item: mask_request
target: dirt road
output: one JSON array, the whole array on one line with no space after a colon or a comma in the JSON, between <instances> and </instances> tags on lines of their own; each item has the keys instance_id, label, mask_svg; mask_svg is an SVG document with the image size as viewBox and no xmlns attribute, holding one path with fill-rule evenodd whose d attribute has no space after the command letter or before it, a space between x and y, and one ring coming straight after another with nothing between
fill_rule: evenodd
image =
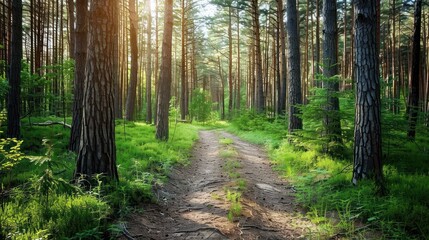
<instances>
[{"instance_id":1,"label":"dirt road","mask_svg":"<svg viewBox=\"0 0 429 240\"><path fill-rule=\"evenodd\" d=\"M266 154L257 146L247 143L228 133L220 131L200 131L200 139L193 149L190 165L174 169L169 176L169 182L156 191L159 204L147 205L141 214L134 214L128 219L127 228L129 235L137 239L304 239L315 229L314 225L304 218L294 202L293 190L289 184L278 177L277 173L273 172Z\"/></svg>"}]
</instances>

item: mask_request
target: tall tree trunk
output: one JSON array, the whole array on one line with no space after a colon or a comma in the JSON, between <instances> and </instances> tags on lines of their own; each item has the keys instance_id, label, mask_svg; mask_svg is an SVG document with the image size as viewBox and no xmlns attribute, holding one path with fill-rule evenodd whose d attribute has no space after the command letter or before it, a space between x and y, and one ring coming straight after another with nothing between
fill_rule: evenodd
<instances>
[{"instance_id":1,"label":"tall tree trunk","mask_svg":"<svg viewBox=\"0 0 429 240\"><path fill-rule=\"evenodd\" d=\"M392 53L392 76L393 82L392 99L393 97L392 109L393 113L398 114L399 112L399 89L398 85L399 81L398 76L399 78L399 74L397 74L398 65L397 62L397 53L396 49L397 43L396 38L397 40L396 33L396 4L395 0L392 3L391 7L392 11L392 46L393 44Z\"/></svg>"},{"instance_id":2,"label":"tall tree trunk","mask_svg":"<svg viewBox=\"0 0 429 240\"><path fill-rule=\"evenodd\" d=\"M341 128L339 110L339 100L336 94L339 90L339 79L333 79L338 73L338 39L337 16L336 0L323 0L323 17L324 21L323 28L323 73L326 79L322 83L322 87L326 89L327 95L327 103L324 110L325 110L323 122L327 139L328 137L328 142L332 142L341 143ZM325 150L329 151L331 150L327 149Z\"/></svg>"},{"instance_id":3,"label":"tall tree trunk","mask_svg":"<svg viewBox=\"0 0 429 240\"><path fill-rule=\"evenodd\" d=\"M420 69L420 46L421 24L421 12L422 0L415 0L414 27L414 31L412 39L413 46L412 44L411 67L411 77L409 85L408 108L408 120L409 124L407 136L411 139L415 139L416 131L417 118L419 109L419 91Z\"/></svg>"},{"instance_id":4,"label":"tall tree trunk","mask_svg":"<svg viewBox=\"0 0 429 240\"><path fill-rule=\"evenodd\" d=\"M233 104L233 86L232 67L233 63L232 54L232 6L228 6L228 41L229 53L228 72L228 79L229 93L228 110L228 114L231 119L232 114Z\"/></svg>"},{"instance_id":5,"label":"tall tree trunk","mask_svg":"<svg viewBox=\"0 0 429 240\"><path fill-rule=\"evenodd\" d=\"M87 42L88 30L87 18L88 0L76 0L76 23L74 55L75 57L75 69L73 93L74 98L73 105L72 125L70 137L69 150L74 152L78 152L81 137L82 123L82 119L83 97L85 77L86 58L87 52Z\"/></svg>"},{"instance_id":6,"label":"tall tree trunk","mask_svg":"<svg viewBox=\"0 0 429 240\"><path fill-rule=\"evenodd\" d=\"M146 118L146 122L150 124L152 123L152 83L151 79L152 75L152 65L151 67L152 60L151 62L152 53L151 49L152 45L151 35L152 29L151 5L151 1L147 1L147 5L148 11L147 9L148 19L147 40L147 57L146 78L146 102L147 106L146 113L147 111Z\"/></svg>"},{"instance_id":7,"label":"tall tree trunk","mask_svg":"<svg viewBox=\"0 0 429 240\"><path fill-rule=\"evenodd\" d=\"M283 1L281 0L277 0L278 2L278 8L279 14L281 13L279 20L280 20L280 41L281 47L280 49L281 53L280 76L281 80L280 83L279 104L278 102L279 110L279 114L284 115L286 110L286 104L287 84L286 80L287 78L287 74L286 49L286 44L285 35L284 20L283 22L284 16L284 12Z\"/></svg>"},{"instance_id":8,"label":"tall tree trunk","mask_svg":"<svg viewBox=\"0 0 429 240\"><path fill-rule=\"evenodd\" d=\"M381 126L380 99L379 64L377 44L376 28L377 20L376 5L375 1L355 0L354 3L355 19L355 43L356 55L355 59L356 79L355 123L354 136L354 164L352 181L355 185L361 179L370 178L374 178L382 193L384 192L382 170Z\"/></svg>"},{"instance_id":9,"label":"tall tree trunk","mask_svg":"<svg viewBox=\"0 0 429 240\"><path fill-rule=\"evenodd\" d=\"M319 22L320 16L320 0L316 0L316 32L315 36L316 40L315 53L315 60L316 62L314 63L316 66L315 70L316 80L318 79L318 75L320 71L320 20ZM314 86L320 87L321 86L319 81L314 81Z\"/></svg>"},{"instance_id":10,"label":"tall tree trunk","mask_svg":"<svg viewBox=\"0 0 429 240\"><path fill-rule=\"evenodd\" d=\"M82 135L78 153L76 170L74 176L76 180L81 177L90 178L97 174L103 174L107 179L118 180L118 175L116 161L115 130L114 113L114 81L116 76L113 69L114 43L116 37L114 27L116 24L113 19L117 19L115 15L116 0L91 0L88 16L88 51L86 65L86 79L84 89L84 95Z\"/></svg>"},{"instance_id":11,"label":"tall tree trunk","mask_svg":"<svg viewBox=\"0 0 429 240\"><path fill-rule=\"evenodd\" d=\"M225 98L224 94L225 90L224 83L224 78L222 72L222 67L221 61L219 56L218 59L218 66L220 81L220 94L219 98L220 104L220 110L221 120L224 120L225 118Z\"/></svg>"},{"instance_id":12,"label":"tall tree trunk","mask_svg":"<svg viewBox=\"0 0 429 240\"><path fill-rule=\"evenodd\" d=\"M186 25L185 4L185 0L181 0L182 7L181 14L182 19L181 20L181 26L182 30L181 34L181 96L180 100L181 119L184 120L186 119L187 107L187 73L186 75L187 67L187 56L186 41L187 33L186 35L187 30Z\"/></svg>"},{"instance_id":13,"label":"tall tree trunk","mask_svg":"<svg viewBox=\"0 0 429 240\"><path fill-rule=\"evenodd\" d=\"M343 39L344 37L343 44L343 52L342 67L341 65L342 71L342 76L343 80L342 87L340 87L344 90L346 85L347 67L347 23L348 20L347 15L347 0L344 0L343 2L344 8L343 25ZM338 43L338 37L337 39L337 45Z\"/></svg>"},{"instance_id":14,"label":"tall tree trunk","mask_svg":"<svg viewBox=\"0 0 429 240\"><path fill-rule=\"evenodd\" d=\"M239 110L240 110L241 106L241 64L240 66L241 62L240 56L241 58L240 49L240 10L241 9L237 8L237 52L237 88L236 105L236 109Z\"/></svg>"},{"instance_id":15,"label":"tall tree trunk","mask_svg":"<svg viewBox=\"0 0 429 240\"><path fill-rule=\"evenodd\" d=\"M309 66L308 62L308 58L309 54L308 55L309 47L309 39L308 41L309 35L309 0L306 0L306 4L305 25L305 35L304 58L302 64L303 71L302 76L302 99L304 105L308 104L307 103L308 87Z\"/></svg>"},{"instance_id":16,"label":"tall tree trunk","mask_svg":"<svg viewBox=\"0 0 429 240\"><path fill-rule=\"evenodd\" d=\"M113 71L115 75L114 78L114 100L115 118L122 118L122 92L121 94L122 89L121 80L122 78L119 76L120 72L120 54L119 37L117 37L114 41L113 46L114 50L113 61L113 65L114 69ZM120 34L119 29L120 16L121 12L119 8L119 4L120 0L115 3L115 7L114 11L115 11L114 17L115 15L114 24L114 35L117 36Z\"/></svg>"},{"instance_id":17,"label":"tall tree trunk","mask_svg":"<svg viewBox=\"0 0 429 240\"><path fill-rule=\"evenodd\" d=\"M69 52L70 58L73 58L74 60L75 48L75 15L74 11L75 9L73 0L67 0L68 16L69 30Z\"/></svg>"},{"instance_id":18,"label":"tall tree trunk","mask_svg":"<svg viewBox=\"0 0 429 240\"><path fill-rule=\"evenodd\" d=\"M160 140L167 141L169 137L169 104L171 92L172 72L171 74L172 50L172 43L173 21L173 0L165 0L164 32L162 47L162 60L159 81L158 107L157 110L156 134L156 138Z\"/></svg>"},{"instance_id":19,"label":"tall tree trunk","mask_svg":"<svg viewBox=\"0 0 429 240\"><path fill-rule=\"evenodd\" d=\"M22 47L22 0L13 0L12 5L12 15L13 19L12 24L11 55L9 82L10 89L8 94L7 113L8 126L7 127L7 136L11 138L20 138L20 112L21 100L20 96L21 86L21 79L20 75L21 71Z\"/></svg>"},{"instance_id":20,"label":"tall tree trunk","mask_svg":"<svg viewBox=\"0 0 429 240\"><path fill-rule=\"evenodd\" d=\"M138 66L138 45L137 41L138 29L138 16L136 10L136 0L129 0L130 28L130 35L131 57L131 73L126 104L126 118L129 122L135 120L135 114L136 98L137 88Z\"/></svg>"},{"instance_id":21,"label":"tall tree trunk","mask_svg":"<svg viewBox=\"0 0 429 240\"><path fill-rule=\"evenodd\" d=\"M280 44L281 32L280 34L281 23L283 20L283 11L282 1L278 0L277 1L277 10L276 19L275 40L275 47L274 56L276 64L275 69L276 69L275 74L275 79L276 79L275 83L274 94L278 95L274 98L274 102L276 107L275 112L277 115L281 115L281 103L280 105L281 99L281 48Z\"/></svg>"},{"instance_id":22,"label":"tall tree trunk","mask_svg":"<svg viewBox=\"0 0 429 240\"><path fill-rule=\"evenodd\" d=\"M350 58L349 75L348 77L352 80L352 89L354 88L355 76L355 69L354 62L355 48L354 43L356 42L352 39L354 39L354 34L355 22L354 20L355 16L354 11L354 7L353 7L351 9L351 14L350 19L353 19L352 24L352 26L350 30L351 41L350 52ZM351 5L353 6L355 0L351 0Z\"/></svg>"},{"instance_id":23,"label":"tall tree trunk","mask_svg":"<svg viewBox=\"0 0 429 240\"><path fill-rule=\"evenodd\" d=\"M38 9L37 23L36 46L35 60L34 69L36 73L40 76L42 75L43 55L43 47L45 43L44 40L44 30L46 27L44 22L45 16L45 8L43 3L41 0L37 0L36 9ZM40 111L43 107L43 102L41 97L43 93L43 87L38 85L34 88L33 95L33 111Z\"/></svg>"},{"instance_id":24,"label":"tall tree trunk","mask_svg":"<svg viewBox=\"0 0 429 240\"><path fill-rule=\"evenodd\" d=\"M0 59L4 61L0 66L0 75L6 75L7 67L8 63L7 54L7 49L6 51L7 45L7 40L6 42L7 36L6 32L7 34L8 23L7 25L8 20L6 17L6 13L7 3L5 2L6 3L0 5L0 45L4 46L0 49ZM30 13L30 19L32 19L32 13ZM32 6L30 2L30 9L31 7Z\"/></svg>"},{"instance_id":25,"label":"tall tree trunk","mask_svg":"<svg viewBox=\"0 0 429 240\"><path fill-rule=\"evenodd\" d=\"M288 33L287 42L288 40L288 71L289 83L288 106L289 106L288 113L289 114L288 131L289 133L293 133L295 130L302 129L302 119L297 116L300 112L297 106L302 103L301 86L300 59L300 42L298 30L298 20L297 15L296 0L286 0L287 17L288 15L286 26Z\"/></svg>"},{"instance_id":26,"label":"tall tree trunk","mask_svg":"<svg viewBox=\"0 0 429 240\"><path fill-rule=\"evenodd\" d=\"M251 3L252 13L253 25L254 49L255 63L254 61L255 67L255 108L258 113L263 113L265 106L264 107L265 99L264 101L263 81L262 64L261 43L260 38L259 7L258 0L252 0Z\"/></svg>"},{"instance_id":27,"label":"tall tree trunk","mask_svg":"<svg viewBox=\"0 0 429 240\"><path fill-rule=\"evenodd\" d=\"M159 13L158 4L158 0L155 0L155 45L156 43L155 50L155 70L154 77L155 85L154 83L155 88L155 92L154 117L154 121L156 124L157 120L157 114L158 102L159 88L158 83L159 63L159 32L159 24L158 11Z\"/></svg>"}]
</instances>

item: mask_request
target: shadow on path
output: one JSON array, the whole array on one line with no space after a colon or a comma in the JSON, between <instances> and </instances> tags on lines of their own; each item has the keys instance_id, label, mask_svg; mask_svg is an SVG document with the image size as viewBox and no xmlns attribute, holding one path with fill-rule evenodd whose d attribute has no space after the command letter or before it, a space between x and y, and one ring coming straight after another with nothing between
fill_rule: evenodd
<instances>
[{"instance_id":1,"label":"shadow on path","mask_svg":"<svg viewBox=\"0 0 429 240\"><path fill-rule=\"evenodd\" d=\"M176 168L170 173L168 183L156 190L158 204L145 205L143 214L132 214L127 221L127 229L135 239L291 239L305 239L312 233L316 232L316 227L303 217L299 208L294 202L293 192L289 184L280 178L272 169L266 154L256 146L242 141L235 136L225 132L209 131L200 131L200 139L194 147L190 165ZM233 222L228 220L227 215L231 204L226 199L226 188L230 187L232 182L224 168L225 160L218 155L221 148L219 138L228 138L233 140L232 146L238 153L236 159L241 164L237 170L246 183L246 188L243 193L240 202L242 206L241 215Z\"/></svg>"}]
</instances>

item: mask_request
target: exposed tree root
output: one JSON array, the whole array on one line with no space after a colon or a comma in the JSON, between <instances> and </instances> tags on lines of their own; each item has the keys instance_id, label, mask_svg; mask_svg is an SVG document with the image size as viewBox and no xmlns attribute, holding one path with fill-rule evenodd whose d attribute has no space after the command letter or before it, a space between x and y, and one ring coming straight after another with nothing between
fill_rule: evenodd
<instances>
[{"instance_id":1,"label":"exposed tree root","mask_svg":"<svg viewBox=\"0 0 429 240\"><path fill-rule=\"evenodd\" d=\"M280 231L278 229L268 228L263 227L255 225L242 225L241 228L243 230L247 230L253 228L254 228L264 231L269 231L276 232Z\"/></svg>"},{"instance_id":2,"label":"exposed tree root","mask_svg":"<svg viewBox=\"0 0 429 240\"><path fill-rule=\"evenodd\" d=\"M189 233L201 231L210 230L217 232L221 235L225 237L228 237L222 233L219 229L212 227L201 227L199 228L192 229L188 229L180 230L173 233Z\"/></svg>"},{"instance_id":3,"label":"exposed tree root","mask_svg":"<svg viewBox=\"0 0 429 240\"><path fill-rule=\"evenodd\" d=\"M66 127L71 128L71 125L64 122L59 122L49 121L45 121L47 122L37 123L33 123L30 125L43 126L59 125L62 125Z\"/></svg>"}]
</instances>

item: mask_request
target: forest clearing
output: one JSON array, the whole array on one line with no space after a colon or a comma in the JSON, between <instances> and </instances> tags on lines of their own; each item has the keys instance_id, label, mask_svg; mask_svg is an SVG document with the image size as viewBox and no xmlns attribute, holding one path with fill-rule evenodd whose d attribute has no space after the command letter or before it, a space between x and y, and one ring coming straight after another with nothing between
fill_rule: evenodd
<instances>
[{"instance_id":1,"label":"forest clearing","mask_svg":"<svg viewBox=\"0 0 429 240\"><path fill-rule=\"evenodd\" d=\"M423 0L134 0L0 0L0 239L350 239L429 239L429 5Z\"/></svg>"}]
</instances>

